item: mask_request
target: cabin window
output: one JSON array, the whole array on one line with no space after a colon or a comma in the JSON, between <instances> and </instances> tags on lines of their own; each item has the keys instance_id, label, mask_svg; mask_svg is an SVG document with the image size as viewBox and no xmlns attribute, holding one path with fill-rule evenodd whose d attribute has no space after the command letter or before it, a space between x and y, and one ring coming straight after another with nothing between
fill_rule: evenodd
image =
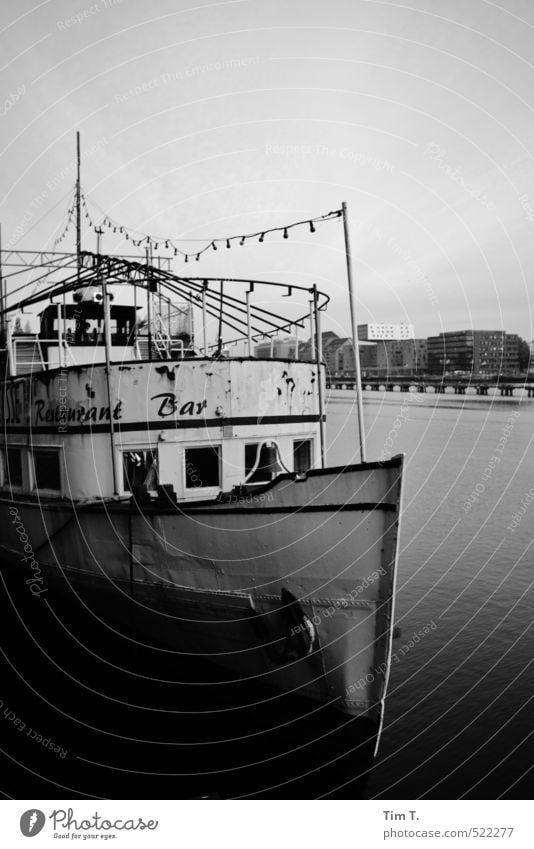
<instances>
[{"instance_id":1,"label":"cabin window","mask_svg":"<svg viewBox=\"0 0 534 849\"><path fill-rule=\"evenodd\" d=\"M185 448L185 470L186 488L189 489L205 487L219 487L221 484L221 446L208 446L189 448Z\"/></svg>"},{"instance_id":2,"label":"cabin window","mask_svg":"<svg viewBox=\"0 0 534 849\"><path fill-rule=\"evenodd\" d=\"M293 443L293 448L294 470L297 473L302 473L308 471L312 466L312 441L308 439L306 440L295 440Z\"/></svg>"},{"instance_id":3,"label":"cabin window","mask_svg":"<svg viewBox=\"0 0 534 849\"><path fill-rule=\"evenodd\" d=\"M270 443L259 443L249 444L245 446L245 478L247 483L257 483L270 481L283 470L278 461L276 443L272 442ZM257 458L258 460L257 467L252 475L250 475L256 463Z\"/></svg>"},{"instance_id":4,"label":"cabin window","mask_svg":"<svg viewBox=\"0 0 534 849\"><path fill-rule=\"evenodd\" d=\"M139 449L126 452L123 452L123 490L132 492L134 487L144 487L148 490L156 490L158 483L157 451Z\"/></svg>"},{"instance_id":5,"label":"cabin window","mask_svg":"<svg viewBox=\"0 0 534 849\"><path fill-rule=\"evenodd\" d=\"M34 449L32 453L33 458L34 480L34 488L39 489L61 490L60 458L58 450L50 449Z\"/></svg>"},{"instance_id":6,"label":"cabin window","mask_svg":"<svg viewBox=\"0 0 534 849\"><path fill-rule=\"evenodd\" d=\"M22 487L23 485L22 458L21 449L19 448L10 447L5 449L2 453L3 486Z\"/></svg>"}]
</instances>

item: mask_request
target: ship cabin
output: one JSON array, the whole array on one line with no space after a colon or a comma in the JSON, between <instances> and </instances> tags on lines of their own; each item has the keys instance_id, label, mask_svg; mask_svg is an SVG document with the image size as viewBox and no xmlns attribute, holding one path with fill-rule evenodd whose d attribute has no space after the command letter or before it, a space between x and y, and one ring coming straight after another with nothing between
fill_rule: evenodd
<instances>
[{"instance_id":1,"label":"ship cabin","mask_svg":"<svg viewBox=\"0 0 534 849\"><path fill-rule=\"evenodd\" d=\"M251 303L250 291L271 284L237 280L226 296L221 281L186 280L167 274L163 280L173 291L145 283L144 302L135 287L116 284L114 279L57 285L39 305L37 333L10 331L11 321L6 323L0 435L1 468L0 489L14 499L67 499L84 502L103 499L178 502L249 499L282 472L300 476L324 463L324 376L317 347L305 341L291 359L254 356L253 344L293 326L310 331L311 339L320 340L318 316L319 295L315 293L315 310L309 308L310 289L302 289L308 310L289 319ZM243 331L236 341L224 339L224 328ZM202 327L200 344L195 340L194 325L198 320ZM24 306L26 314L38 300L33 295ZM240 301L236 289L249 287ZM209 341L210 320L216 336ZM136 276L136 288L144 285Z\"/></svg>"}]
</instances>

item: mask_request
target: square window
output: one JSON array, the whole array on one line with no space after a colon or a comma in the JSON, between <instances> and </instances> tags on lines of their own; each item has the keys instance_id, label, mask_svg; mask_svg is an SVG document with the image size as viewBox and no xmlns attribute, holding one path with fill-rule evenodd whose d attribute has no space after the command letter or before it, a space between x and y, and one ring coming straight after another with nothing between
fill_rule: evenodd
<instances>
[{"instance_id":1,"label":"square window","mask_svg":"<svg viewBox=\"0 0 534 849\"><path fill-rule=\"evenodd\" d=\"M123 489L126 491L133 491L133 487L145 486L148 491L156 490L158 484L157 451L145 450L141 449L125 452L123 452Z\"/></svg>"},{"instance_id":2,"label":"square window","mask_svg":"<svg viewBox=\"0 0 534 849\"><path fill-rule=\"evenodd\" d=\"M3 452L3 486L23 486L21 448L6 448Z\"/></svg>"},{"instance_id":3,"label":"square window","mask_svg":"<svg viewBox=\"0 0 534 849\"><path fill-rule=\"evenodd\" d=\"M35 482L35 488L40 489L44 489L61 490L61 482L59 452L52 449L33 449L33 458Z\"/></svg>"},{"instance_id":4,"label":"square window","mask_svg":"<svg viewBox=\"0 0 534 849\"><path fill-rule=\"evenodd\" d=\"M245 445L245 475L246 483L258 483L271 481L277 475L283 471L278 461L276 451L276 446L273 442L268 444L264 443L260 447L260 443ZM254 473L250 475L257 461L258 460Z\"/></svg>"},{"instance_id":5,"label":"square window","mask_svg":"<svg viewBox=\"0 0 534 849\"><path fill-rule=\"evenodd\" d=\"M186 489L212 487L216 487L220 486L221 474L220 470L221 464L221 451L220 446L209 446L185 448L185 467Z\"/></svg>"},{"instance_id":6,"label":"square window","mask_svg":"<svg viewBox=\"0 0 534 849\"><path fill-rule=\"evenodd\" d=\"M294 472L301 473L308 471L312 465L312 461L311 440L295 440L293 444Z\"/></svg>"}]
</instances>

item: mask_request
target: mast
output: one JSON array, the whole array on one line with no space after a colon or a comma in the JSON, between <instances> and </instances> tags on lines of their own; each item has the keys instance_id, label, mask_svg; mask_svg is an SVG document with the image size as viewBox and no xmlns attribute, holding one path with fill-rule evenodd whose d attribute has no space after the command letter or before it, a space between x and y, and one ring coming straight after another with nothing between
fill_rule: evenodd
<instances>
[{"instance_id":1,"label":"mast","mask_svg":"<svg viewBox=\"0 0 534 849\"><path fill-rule=\"evenodd\" d=\"M75 199L76 215L76 247L77 259L78 277L80 276L81 266L81 167L80 144L80 134L78 131L76 135L77 161L76 197Z\"/></svg>"},{"instance_id":2,"label":"mast","mask_svg":"<svg viewBox=\"0 0 534 849\"><path fill-rule=\"evenodd\" d=\"M362 394L361 375L358 339L353 288L352 261L348 223L348 215L346 202L342 202L342 213L344 229L345 247L349 296L352 337L355 365L355 375L358 421L360 454L361 462L365 462L365 437Z\"/></svg>"}]
</instances>

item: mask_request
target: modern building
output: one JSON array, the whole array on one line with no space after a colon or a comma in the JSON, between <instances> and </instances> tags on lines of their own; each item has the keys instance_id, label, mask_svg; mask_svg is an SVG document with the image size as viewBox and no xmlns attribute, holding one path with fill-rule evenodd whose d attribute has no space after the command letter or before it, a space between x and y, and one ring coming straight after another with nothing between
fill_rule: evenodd
<instances>
[{"instance_id":1,"label":"modern building","mask_svg":"<svg viewBox=\"0 0 534 849\"><path fill-rule=\"evenodd\" d=\"M428 339L428 372L435 374L466 372L476 374L508 374L516 372L519 368L519 336L496 330L487 331L471 330L445 332Z\"/></svg>"},{"instance_id":2,"label":"modern building","mask_svg":"<svg viewBox=\"0 0 534 849\"><path fill-rule=\"evenodd\" d=\"M358 325L358 339L366 341L391 340L415 339L414 325L411 324L399 323L388 324L384 323L374 323Z\"/></svg>"},{"instance_id":3,"label":"modern building","mask_svg":"<svg viewBox=\"0 0 534 849\"><path fill-rule=\"evenodd\" d=\"M344 373L345 367L345 358L347 347L352 353L352 341L347 337L339 337L331 332L322 334L322 344L323 360L326 364L328 376L333 376Z\"/></svg>"},{"instance_id":4,"label":"modern building","mask_svg":"<svg viewBox=\"0 0 534 849\"><path fill-rule=\"evenodd\" d=\"M399 340L385 339L376 341L371 347L360 348L360 360L362 371L369 376L373 374L381 375L406 373L411 374L424 373L427 369L427 339L408 338Z\"/></svg>"}]
</instances>

